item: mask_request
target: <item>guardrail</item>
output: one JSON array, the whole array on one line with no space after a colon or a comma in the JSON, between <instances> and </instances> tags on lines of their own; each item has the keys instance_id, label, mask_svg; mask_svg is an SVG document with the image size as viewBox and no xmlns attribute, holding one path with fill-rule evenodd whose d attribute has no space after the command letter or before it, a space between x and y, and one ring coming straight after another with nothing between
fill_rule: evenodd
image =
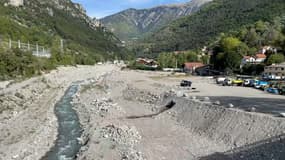
<instances>
[{"instance_id":1,"label":"guardrail","mask_svg":"<svg viewBox=\"0 0 285 160\"><path fill-rule=\"evenodd\" d=\"M11 49L13 48L17 48L24 51L31 51L33 55L38 57L49 58L51 57L51 53L50 49L44 47L37 44L30 44L29 42L27 43L22 43L20 40L16 41L12 41L11 39L7 40L0 39L0 46Z\"/></svg>"}]
</instances>

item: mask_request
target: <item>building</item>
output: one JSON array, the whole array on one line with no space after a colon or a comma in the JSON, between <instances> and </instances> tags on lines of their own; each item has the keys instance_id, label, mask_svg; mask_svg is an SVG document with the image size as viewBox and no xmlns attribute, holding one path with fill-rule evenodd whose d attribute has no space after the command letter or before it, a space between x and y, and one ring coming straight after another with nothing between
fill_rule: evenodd
<instances>
[{"instance_id":1,"label":"building","mask_svg":"<svg viewBox=\"0 0 285 160\"><path fill-rule=\"evenodd\" d=\"M264 54L257 54L253 57L255 58L255 63L260 64L258 63L262 63L266 60L267 56Z\"/></svg>"},{"instance_id":2,"label":"building","mask_svg":"<svg viewBox=\"0 0 285 160\"><path fill-rule=\"evenodd\" d=\"M241 61L241 67L240 65L241 69L244 65L249 64L259 64L264 63L267 57L265 54L259 53L253 56L244 56L242 60Z\"/></svg>"},{"instance_id":3,"label":"building","mask_svg":"<svg viewBox=\"0 0 285 160\"><path fill-rule=\"evenodd\" d=\"M152 59L142 58L138 58L136 61L137 64L143 65L155 68L159 67L158 66L158 62Z\"/></svg>"},{"instance_id":4,"label":"building","mask_svg":"<svg viewBox=\"0 0 285 160\"><path fill-rule=\"evenodd\" d=\"M195 70L196 75L203 76L210 76L221 75L225 74L223 72L216 70L215 70L213 65L203 65L205 66L197 67Z\"/></svg>"},{"instance_id":5,"label":"building","mask_svg":"<svg viewBox=\"0 0 285 160\"><path fill-rule=\"evenodd\" d=\"M24 0L9 0L9 5L10 5L17 7L25 5L24 4Z\"/></svg>"},{"instance_id":6,"label":"building","mask_svg":"<svg viewBox=\"0 0 285 160\"><path fill-rule=\"evenodd\" d=\"M282 64L274 64L270 66L265 67L264 76L270 79L285 79L285 63L280 63Z\"/></svg>"},{"instance_id":7,"label":"building","mask_svg":"<svg viewBox=\"0 0 285 160\"><path fill-rule=\"evenodd\" d=\"M263 46L260 51L260 53L265 54L268 52L275 53L277 53L277 49L271 46Z\"/></svg>"},{"instance_id":8,"label":"building","mask_svg":"<svg viewBox=\"0 0 285 160\"><path fill-rule=\"evenodd\" d=\"M186 62L188 63L184 63L183 66L184 72L191 73L195 73L195 70L200 67L204 66L204 64L200 62Z\"/></svg>"}]
</instances>

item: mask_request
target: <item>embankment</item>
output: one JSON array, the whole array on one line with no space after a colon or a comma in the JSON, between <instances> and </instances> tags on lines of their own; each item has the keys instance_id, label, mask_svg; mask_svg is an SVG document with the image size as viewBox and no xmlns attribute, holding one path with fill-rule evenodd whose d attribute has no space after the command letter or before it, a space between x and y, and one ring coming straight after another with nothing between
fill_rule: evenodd
<instances>
[{"instance_id":1,"label":"embankment","mask_svg":"<svg viewBox=\"0 0 285 160\"><path fill-rule=\"evenodd\" d=\"M285 119L279 118L264 114L247 112L232 108L227 108L220 106L214 105L196 100L192 100L185 98L177 98L169 97L164 100L165 103L173 99L176 103L176 105L173 109L176 115L177 121L184 126L191 132L207 138L218 143L222 143L228 146L228 151L217 155L211 155L200 159L250 159L252 160L285 159L284 149L285 150L284 142L285 128Z\"/></svg>"}]
</instances>

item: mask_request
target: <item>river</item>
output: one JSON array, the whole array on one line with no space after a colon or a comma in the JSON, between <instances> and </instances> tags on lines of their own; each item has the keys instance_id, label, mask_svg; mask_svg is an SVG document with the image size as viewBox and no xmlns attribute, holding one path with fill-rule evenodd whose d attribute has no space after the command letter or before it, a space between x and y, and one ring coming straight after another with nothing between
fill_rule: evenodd
<instances>
[{"instance_id":1,"label":"river","mask_svg":"<svg viewBox=\"0 0 285 160\"><path fill-rule=\"evenodd\" d=\"M55 113L57 117L59 126L58 131L58 136L54 146L51 149L42 159L43 160L71 160L75 159L76 155L80 149L82 145L78 142L78 138L81 136L82 132L82 128L81 128L78 116L76 112L73 108L72 101L73 97L76 93L77 92L79 87L77 84L73 84L73 85L69 87L65 94L58 103L56 103L55 109Z\"/></svg>"}]
</instances>

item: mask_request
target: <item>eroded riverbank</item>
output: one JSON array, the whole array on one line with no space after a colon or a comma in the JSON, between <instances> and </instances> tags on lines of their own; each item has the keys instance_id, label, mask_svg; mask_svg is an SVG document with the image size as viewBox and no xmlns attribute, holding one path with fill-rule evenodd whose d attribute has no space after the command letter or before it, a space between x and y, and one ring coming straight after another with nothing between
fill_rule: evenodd
<instances>
[{"instance_id":1,"label":"eroded riverbank","mask_svg":"<svg viewBox=\"0 0 285 160\"><path fill-rule=\"evenodd\" d=\"M1 93L0 100L1 104L0 119L0 160L33 160L40 159L53 147L57 137L58 129L57 119L54 113L54 107L64 94L67 89L73 82L96 79L108 72L119 69L115 66L110 65L106 66L89 66L67 67L62 67L42 76L33 78L22 82L13 84L6 88L0 91Z\"/></svg>"}]
</instances>

